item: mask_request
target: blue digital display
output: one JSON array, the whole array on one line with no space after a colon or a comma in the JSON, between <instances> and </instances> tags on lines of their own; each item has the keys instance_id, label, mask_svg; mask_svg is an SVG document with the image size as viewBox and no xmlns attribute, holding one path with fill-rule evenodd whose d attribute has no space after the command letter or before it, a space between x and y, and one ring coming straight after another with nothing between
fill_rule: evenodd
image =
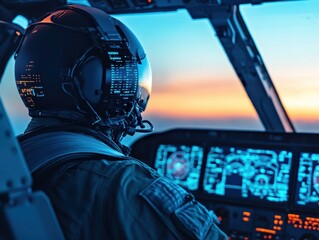
<instances>
[{"instance_id":1,"label":"blue digital display","mask_svg":"<svg viewBox=\"0 0 319 240\"><path fill-rule=\"evenodd\" d=\"M173 145L159 145L156 155L155 164L155 169L162 175L168 178L177 184L189 190L196 190L198 189L200 174L203 158L203 148L196 146L187 146L181 145L177 146Z\"/></svg>"},{"instance_id":2,"label":"blue digital display","mask_svg":"<svg viewBox=\"0 0 319 240\"><path fill-rule=\"evenodd\" d=\"M318 208L319 204L319 153L308 153L302 152L300 155L300 159L299 163L297 181L296 197L296 201L297 205L301 205L310 207L314 207Z\"/></svg>"},{"instance_id":3,"label":"blue digital display","mask_svg":"<svg viewBox=\"0 0 319 240\"><path fill-rule=\"evenodd\" d=\"M292 152L281 150L272 150L245 148L225 147L211 147L207 157L207 165L205 171L203 186L205 192L212 194L230 197L252 199L257 199L275 202L288 202L289 178L292 160Z\"/></svg>"}]
</instances>

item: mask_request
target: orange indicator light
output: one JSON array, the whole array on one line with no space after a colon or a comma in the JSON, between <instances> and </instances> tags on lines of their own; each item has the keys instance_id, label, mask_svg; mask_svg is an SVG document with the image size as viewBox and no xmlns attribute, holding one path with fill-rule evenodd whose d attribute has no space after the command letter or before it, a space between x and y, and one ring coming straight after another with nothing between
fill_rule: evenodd
<instances>
[{"instance_id":1,"label":"orange indicator light","mask_svg":"<svg viewBox=\"0 0 319 240\"><path fill-rule=\"evenodd\" d=\"M247 217L251 216L251 213L246 211L244 212L243 213L244 216L249 216Z\"/></svg>"},{"instance_id":2,"label":"orange indicator light","mask_svg":"<svg viewBox=\"0 0 319 240\"><path fill-rule=\"evenodd\" d=\"M267 233L272 234L276 234L276 231L268 229L262 228L256 228L256 231L259 232Z\"/></svg>"}]
</instances>

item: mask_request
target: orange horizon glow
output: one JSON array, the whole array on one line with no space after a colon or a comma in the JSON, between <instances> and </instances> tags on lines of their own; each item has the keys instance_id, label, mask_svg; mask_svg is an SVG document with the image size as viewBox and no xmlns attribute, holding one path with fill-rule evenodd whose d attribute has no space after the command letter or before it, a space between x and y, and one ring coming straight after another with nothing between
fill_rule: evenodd
<instances>
[{"instance_id":1,"label":"orange horizon glow","mask_svg":"<svg viewBox=\"0 0 319 240\"><path fill-rule=\"evenodd\" d=\"M201 105L199 107L197 104L189 103L189 100L184 97L180 98L180 96L176 95L161 94L155 95L151 97L157 103L151 102L146 112L147 115L158 115L165 116L171 118L175 118L179 119L183 118L194 119L210 119L214 118L218 119L229 118L251 118L255 119L258 118L254 108L246 106L240 106L242 105L246 105L246 102L238 99L235 106L231 101L225 103L224 99L215 96L214 100L206 100L200 102ZM306 107L302 109L298 108L289 108L288 115L290 119L295 121L314 122L319 122L319 109L307 108ZM183 99L184 104L177 102L173 102L178 98ZM214 104L209 101L217 101L217 104ZM219 101L219 103L223 102L224 105L217 105ZM211 112L206 110L211 108Z\"/></svg>"},{"instance_id":2,"label":"orange horizon glow","mask_svg":"<svg viewBox=\"0 0 319 240\"><path fill-rule=\"evenodd\" d=\"M241 84L238 80L228 79L219 80L213 79L207 79L206 75L206 80L201 79L190 81L181 80L167 81L169 83L163 84L153 90L146 113L148 115L160 115L178 119L204 119L243 118L249 118L258 119L257 114L246 94ZM305 122L312 122L319 121L319 101L316 101L317 96L308 92L307 97L297 98L295 91L288 88L284 92L283 104L289 105L289 108L285 107L291 120L301 120Z\"/></svg>"}]
</instances>

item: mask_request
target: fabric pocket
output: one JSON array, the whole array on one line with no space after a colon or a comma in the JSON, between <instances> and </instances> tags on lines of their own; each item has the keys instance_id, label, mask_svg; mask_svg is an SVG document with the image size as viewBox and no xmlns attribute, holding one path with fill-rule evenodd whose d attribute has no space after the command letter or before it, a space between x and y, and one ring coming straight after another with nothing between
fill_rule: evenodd
<instances>
[{"instance_id":1,"label":"fabric pocket","mask_svg":"<svg viewBox=\"0 0 319 240\"><path fill-rule=\"evenodd\" d=\"M181 227L184 227L184 231L185 231L190 235L196 239L204 239L213 221L213 217L210 213L203 205L198 202L194 200L181 206L177 209L174 211L176 221L178 222Z\"/></svg>"},{"instance_id":2,"label":"fabric pocket","mask_svg":"<svg viewBox=\"0 0 319 240\"><path fill-rule=\"evenodd\" d=\"M140 194L146 201L156 212L164 223L178 236L185 238L187 236L192 239L203 239L213 223L213 215L201 204L194 199L193 195L188 192L179 186L175 184L166 178L162 177L157 179L144 189Z\"/></svg>"}]
</instances>

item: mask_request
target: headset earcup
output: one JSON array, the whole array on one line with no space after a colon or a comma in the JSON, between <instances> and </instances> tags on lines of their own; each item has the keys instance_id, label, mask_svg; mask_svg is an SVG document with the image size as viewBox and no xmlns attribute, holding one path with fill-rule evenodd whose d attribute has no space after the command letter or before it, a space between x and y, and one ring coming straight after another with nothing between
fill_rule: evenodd
<instances>
[{"instance_id":1,"label":"headset earcup","mask_svg":"<svg viewBox=\"0 0 319 240\"><path fill-rule=\"evenodd\" d=\"M78 78L80 83L81 90L84 97L92 106L96 105L100 102L101 98L102 89L103 81L103 63L100 57L96 56L91 56L85 60L84 63L79 66L78 74Z\"/></svg>"}]
</instances>

